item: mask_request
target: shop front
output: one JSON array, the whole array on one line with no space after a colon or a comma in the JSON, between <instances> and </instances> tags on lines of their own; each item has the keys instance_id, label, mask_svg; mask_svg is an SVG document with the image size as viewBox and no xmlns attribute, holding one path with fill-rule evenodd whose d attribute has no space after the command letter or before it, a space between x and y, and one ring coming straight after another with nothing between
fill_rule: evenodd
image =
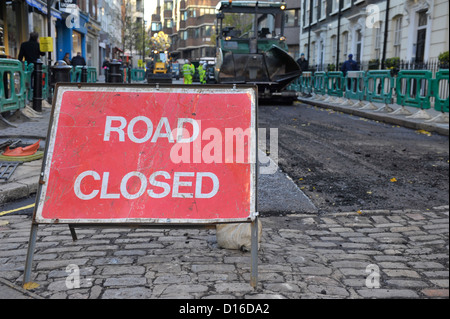
<instances>
[{"instance_id":1,"label":"shop front","mask_svg":"<svg viewBox=\"0 0 450 319\"><path fill-rule=\"evenodd\" d=\"M86 58L87 50L86 51L87 37L87 31L86 24L88 21L88 17L82 13L78 11L76 15L64 13L64 19L56 23L56 28L58 36L57 41L57 59L61 61L68 52L71 60L79 51L82 56Z\"/></svg>"}]
</instances>

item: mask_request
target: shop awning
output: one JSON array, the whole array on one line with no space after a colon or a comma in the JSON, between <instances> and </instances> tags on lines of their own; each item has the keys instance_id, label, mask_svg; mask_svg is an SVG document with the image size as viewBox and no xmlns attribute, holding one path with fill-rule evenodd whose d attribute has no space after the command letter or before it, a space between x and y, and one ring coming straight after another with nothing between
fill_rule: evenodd
<instances>
[{"instance_id":1,"label":"shop awning","mask_svg":"<svg viewBox=\"0 0 450 319\"><path fill-rule=\"evenodd\" d=\"M36 8L40 11L45 14L47 14L47 4L40 0L26 0L26 3L31 6ZM55 18L62 20L63 18L60 12L52 8L51 13L51 15Z\"/></svg>"}]
</instances>

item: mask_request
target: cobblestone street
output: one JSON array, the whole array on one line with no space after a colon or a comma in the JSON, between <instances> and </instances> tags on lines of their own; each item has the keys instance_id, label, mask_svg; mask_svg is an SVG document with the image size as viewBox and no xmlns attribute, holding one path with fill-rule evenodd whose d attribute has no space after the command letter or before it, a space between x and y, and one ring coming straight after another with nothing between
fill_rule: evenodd
<instances>
[{"instance_id":1,"label":"cobblestone street","mask_svg":"<svg viewBox=\"0 0 450 319\"><path fill-rule=\"evenodd\" d=\"M222 299L245 298L292 298L424 298L449 297L449 208L445 206L423 211L412 210L394 211L369 211L327 214L296 214L262 217L263 237L259 253L259 281L257 289L253 290L249 284L251 253L217 248L215 230L182 229L178 230L152 229L117 229L77 228L78 241L73 242L67 225L39 226L36 252L34 257L32 280L40 285L31 292L43 298L196 298L218 298ZM8 215L0 217L0 278L21 286L31 221L31 217L24 215ZM66 281L79 267L80 287L69 289ZM370 273L374 269L379 270L379 288L367 288L378 282L377 273Z\"/></svg>"}]
</instances>

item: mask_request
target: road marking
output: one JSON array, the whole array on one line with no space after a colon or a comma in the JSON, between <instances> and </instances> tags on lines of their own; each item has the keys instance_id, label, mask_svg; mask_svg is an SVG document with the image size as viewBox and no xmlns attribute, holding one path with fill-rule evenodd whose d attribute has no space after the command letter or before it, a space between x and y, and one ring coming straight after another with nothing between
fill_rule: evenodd
<instances>
[{"instance_id":1,"label":"road marking","mask_svg":"<svg viewBox=\"0 0 450 319\"><path fill-rule=\"evenodd\" d=\"M32 204L25 206L11 210L7 211L0 212L0 216L1 216L11 213L27 209L31 208L35 206L35 204Z\"/></svg>"}]
</instances>

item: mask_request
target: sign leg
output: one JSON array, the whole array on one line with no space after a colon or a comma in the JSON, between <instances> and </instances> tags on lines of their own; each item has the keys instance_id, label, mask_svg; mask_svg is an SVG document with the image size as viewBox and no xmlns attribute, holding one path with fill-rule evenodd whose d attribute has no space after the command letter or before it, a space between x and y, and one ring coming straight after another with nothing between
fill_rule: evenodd
<instances>
[{"instance_id":1,"label":"sign leg","mask_svg":"<svg viewBox=\"0 0 450 319\"><path fill-rule=\"evenodd\" d=\"M31 228L29 241L28 246L25 268L23 280L23 285L24 285L29 282L30 282L32 264L34 253L36 241L38 228L38 224L37 224L33 222Z\"/></svg>"},{"instance_id":2,"label":"sign leg","mask_svg":"<svg viewBox=\"0 0 450 319\"><path fill-rule=\"evenodd\" d=\"M69 224L69 228L72 238L74 242L78 240L76 232L74 227L72 226L74 225Z\"/></svg>"},{"instance_id":3,"label":"sign leg","mask_svg":"<svg viewBox=\"0 0 450 319\"><path fill-rule=\"evenodd\" d=\"M255 289L257 288L258 276L258 217L255 217L251 224L251 257L252 261L251 268L251 277L250 282L251 286Z\"/></svg>"}]
</instances>

